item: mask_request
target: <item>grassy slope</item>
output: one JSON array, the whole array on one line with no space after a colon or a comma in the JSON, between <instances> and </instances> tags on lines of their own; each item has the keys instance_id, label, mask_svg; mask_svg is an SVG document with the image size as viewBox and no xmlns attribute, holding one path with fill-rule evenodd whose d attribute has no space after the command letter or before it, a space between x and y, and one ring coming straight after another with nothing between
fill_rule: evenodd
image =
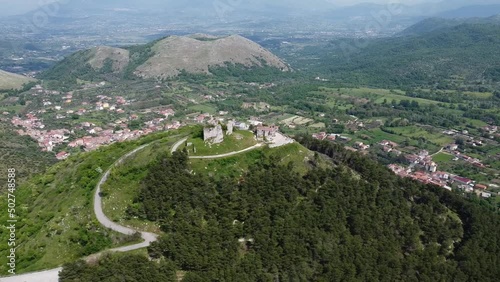
<instances>
[{"instance_id":1,"label":"grassy slope","mask_svg":"<svg viewBox=\"0 0 500 282\"><path fill-rule=\"evenodd\" d=\"M0 71L0 90L17 89L22 88L23 84L28 83L33 81L35 80L24 76L6 72L1 70Z\"/></svg>"},{"instance_id":2,"label":"grassy slope","mask_svg":"<svg viewBox=\"0 0 500 282\"><path fill-rule=\"evenodd\" d=\"M6 183L7 179L6 171L10 168L16 168L18 180L24 179L34 174L42 172L49 166L55 163L56 160L54 154L40 151L38 144L32 139L26 136L20 136L13 132L11 128L8 125L9 120L0 120L0 183Z\"/></svg>"},{"instance_id":3,"label":"grassy slope","mask_svg":"<svg viewBox=\"0 0 500 282\"><path fill-rule=\"evenodd\" d=\"M107 247L126 243L127 238L102 228L96 220L93 211L93 193L96 185L101 176L97 168L105 170L124 154L132 150L141 144L163 138L172 133L160 133L132 142L120 143L105 147L96 151L75 156L50 168L45 174L33 178L19 187L15 194L17 207L16 212L19 221L17 227L18 258L17 271L19 273L55 267L63 263L75 260L88 252L95 252ZM0 228L0 241L7 242L8 235L5 228ZM0 197L0 208L5 211L8 209L4 193ZM0 256L4 258L7 254L7 244L0 244ZM7 214L3 212L0 216L0 222L6 223ZM6 273L6 265L2 263L0 267L0 273Z\"/></svg>"},{"instance_id":4,"label":"grassy slope","mask_svg":"<svg viewBox=\"0 0 500 282\"><path fill-rule=\"evenodd\" d=\"M225 135L223 143L210 145L205 143L201 137L194 137L190 138L187 142L193 144L194 148L196 148L196 154L193 150L193 146L188 148L190 155L197 156L215 155L220 154L229 153L235 151L239 151L251 147L257 143L252 132L248 131L240 131L236 130L233 134L229 136ZM179 148L183 150L183 147Z\"/></svg>"}]
</instances>

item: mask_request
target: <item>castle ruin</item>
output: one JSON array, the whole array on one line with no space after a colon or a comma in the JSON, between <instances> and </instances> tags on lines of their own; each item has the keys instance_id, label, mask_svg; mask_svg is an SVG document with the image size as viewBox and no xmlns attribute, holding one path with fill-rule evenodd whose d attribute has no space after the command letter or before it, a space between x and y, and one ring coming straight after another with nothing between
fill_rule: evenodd
<instances>
[{"instance_id":1,"label":"castle ruin","mask_svg":"<svg viewBox=\"0 0 500 282\"><path fill-rule=\"evenodd\" d=\"M209 143L216 144L222 143L224 139L224 135L222 127L220 124L219 124L214 127L205 127L204 130L204 141Z\"/></svg>"}]
</instances>

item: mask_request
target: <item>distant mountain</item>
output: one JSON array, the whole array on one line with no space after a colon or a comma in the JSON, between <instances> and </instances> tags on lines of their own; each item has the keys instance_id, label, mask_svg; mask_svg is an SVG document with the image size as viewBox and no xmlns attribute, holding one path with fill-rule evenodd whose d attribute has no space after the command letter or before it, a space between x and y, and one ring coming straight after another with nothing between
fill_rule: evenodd
<instances>
[{"instance_id":1,"label":"distant mountain","mask_svg":"<svg viewBox=\"0 0 500 282\"><path fill-rule=\"evenodd\" d=\"M106 1L92 0L70 0L65 4L60 5L60 14L101 14L107 11L117 11L134 13L138 14L145 13L151 13L165 16L165 20L176 21L183 18L197 18L217 20L221 18L237 19L242 16L250 18L253 16L264 15L272 15L283 17L293 13L298 14L310 11L321 11L326 8L331 8L335 6L327 0L311 0L307 2L299 1L280 0L270 1L261 0L247 1L232 1L220 0L216 1L194 0L187 1L171 0L150 0L146 1L136 0L110 0Z\"/></svg>"},{"instance_id":2,"label":"distant mountain","mask_svg":"<svg viewBox=\"0 0 500 282\"><path fill-rule=\"evenodd\" d=\"M463 24L485 24L500 25L500 15L484 18L478 18L480 17L472 18L454 18L450 19L440 18L429 18L419 22L409 27L403 31L399 34L400 36L415 35L419 35L442 29L454 27Z\"/></svg>"},{"instance_id":3,"label":"distant mountain","mask_svg":"<svg viewBox=\"0 0 500 282\"><path fill-rule=\"evenodd\" d=\"M291 70L287 64L267 50L254 42L238 35L234 35L221 38L197 34L197 35L183 37L173 36L158 40L145 45L135 46L124 49L108 47L99 47L74 53L43 74L43 78L51 80L67 80L74 81L78 78L85 80L93 80L103 76L128 77L135 76L145 78L165 78L174 77L183 72L195 74L211 74L211 68L224 68L228 65L239 66L246 69L267 67L285 71Z\"/></svg>"},{"instance_id":4,"label":"distant mountain","mask_svg":"<svg viewBox=\"0 0 500 282\"><path fill-rule=\"evenodd\" d=\"M7 72L0 70L0 90L18 89L22 87L24 85L23 84L35 81L34 79L24 76Z\"/></svg>"},{"instance_id":5,"label":"distant mountain","mask_svg":"<svg viewBox=\"0 0 500 282\"><path fill-rule=\"evenodd\" d=\"M336 78L345 82L355 82L359 84L385 86L434 85L438 83L447 83L451 81L458 83L468 83L480 81L500 82L500 54L497 49L500 44L500 28L493 24L471 24L467 23L441 29L417 35L373 40L367 45L350 51L340 48L341 44L356 46L355 43L347 40L332 42L335 51L331 51L334 55L323 59L323 69L328 71Z\"/></svg>"},{"instance_id":6,"label":"distant mountain","mask_svg":"<svg viewBox=\"0 0 500 282\"><path fill-rule=\"evenodd\" d=\"M235 64L239 64L248 67L256 66L261 67L265 65L287 71L289 69L287 65L277 57L256 43L247 39L237 35L217 39L209 38L201 38L181 37L173 36L160 41L151 48L155 54L143 64L136 69L135 74L141 77L160 77L164 78L178 75L182 70L192 73L197 73L210 74L209 68L218 66L223 67L226 63Z\"/></svg>"},{"instance_id":7,"label":"distant mountain","mask_svg":"<svg viewBox=\"0 0 500 282\"><path fill-rule=\"evenodd\" d=\"M446 28L457 26L466 22L462 19L454 19L432 18L428 18L409 27L397 35L405 36L412 35L419 35L441 29Z\"/></svg>"},{"instance_id":8,"label":"distant mountain","mask_svg":"<svg viewBox=\"0 0 500 282\"><path fill-rule=\"evenodd\" d=\"M483 17L489 17L500 14L500 3L495 5L475 5L467 6L452 10L439 13L434 16L445 18L460 18Z\"/></svg>"}]
</instances>

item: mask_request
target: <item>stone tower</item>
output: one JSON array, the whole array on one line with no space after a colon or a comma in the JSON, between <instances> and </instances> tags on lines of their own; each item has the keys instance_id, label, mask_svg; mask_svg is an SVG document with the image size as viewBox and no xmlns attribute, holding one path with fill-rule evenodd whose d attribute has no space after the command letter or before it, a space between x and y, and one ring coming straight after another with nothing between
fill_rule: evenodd
<instances>
[{"instance_id":1,"label":"stone tower","mask_svg":"<svg viewBox=\"0 0 500 282\"><path fill-rule=\"evenodd\" d=\"M204 130L204 141L207 142L214 144L222 143L224 139L224 135L223 132L222 127L220 124L213 127L205 127Z\"/></svg>"},{"instance_id":2,"label":"stone tower","mask_svg":"<svg viewBox=\"0 0 500 282\"><path fill-rule=\"evenodd\" d=\"M234 121L229 121L227 125L227 130L226 134L228 135L232 135L233 134L234 126Z\"/></svg>"}]
</instances>

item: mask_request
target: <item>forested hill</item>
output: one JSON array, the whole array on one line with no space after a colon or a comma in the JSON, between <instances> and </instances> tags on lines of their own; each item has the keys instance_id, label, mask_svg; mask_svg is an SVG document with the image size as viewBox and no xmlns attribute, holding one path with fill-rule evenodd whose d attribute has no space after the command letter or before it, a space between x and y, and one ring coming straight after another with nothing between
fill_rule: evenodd
<instances>
[{"instance_id":1,"label":"forested hill","mask_svg":"<svg viewBox=\"0 0 500 282\"><path fill-rule=\"evenodd\" d=\"M331 75L334 79L346 83L387 87L420 86L432 86L438 83L447 83L449 88L476 85L486 85L497 88L500 81L500 53L497 48L500 44L500 29L498 25L490 24L472 24L468 23L433 31L416 36L408 36L374 40L360 44L358 40L340 40L332 42L329 55L323 58L322 71Z\"/></svg>"},{"instance_id":2,"label":"forested hill","mask_svg":"<svg viewBox=\"0 0 500 282\"><path fill-rule=\"evenodd\" d=\"M341 145L320 141L304 136L297 139L306 147L329 156L337 163L337 167L327 169L315 168L304 176L294 172L293 165L283 166L276 160L263 158L239 178L215 180L201 174L193 175L185 152L177 152L172 156L160 156L143 182L136 201L128 210L129 216L152 221L160 225L164 235L148 249L149 255L161 261L161 265L136 258L126 260L122 258L106 259L92 266L81 263L67 264L60 276L62 281L127 281L138 275L133 270L152 269L147 281L174 281L173 271L182 270L185 275L183 281L462 281L496 281L500 275L500 217L493 208L487 208L441 188L423 185L411 180L399 178L378 163L359 154L345 150Z\"/></svg>"},{"instance_id":3,"label":"forested hill","mask_svg":"<svg viewBox=\"0 0 500 282\"><path fill-rule=\"evenodd\" d=\"M194 36L171 36L154 41L144 45L133 46L126 48L116 48L103 46L77 52L69 56L42 74L41 78L54 81L59 85L71 86L79 81L94 81L145 78L143 79L163 79L174 78L184 73L202 75L214 74L213 69L224 69L235 66L245 70L261 70L272 69L278 72L285 72L291 70L286 63L266 49L254 42L239 35L234 35L223 37L218 37L202 35Z\"/></svg>"},{"instance_id":4,"label":"forested hill","mask_svg":"<svg viewBox=\"0 0 500 282\"><path fill-rule=\"evenodd\" d=\"M414 35L420 35L434 31L442 29L449 28L457 26L464 24L489 24L496 25L500 26L500 15L490 17L486 18L453 18L449 19L443 18L429 18L421 21L409 27L397 35L403 36Z\"/></svg>"}]
</instances>

